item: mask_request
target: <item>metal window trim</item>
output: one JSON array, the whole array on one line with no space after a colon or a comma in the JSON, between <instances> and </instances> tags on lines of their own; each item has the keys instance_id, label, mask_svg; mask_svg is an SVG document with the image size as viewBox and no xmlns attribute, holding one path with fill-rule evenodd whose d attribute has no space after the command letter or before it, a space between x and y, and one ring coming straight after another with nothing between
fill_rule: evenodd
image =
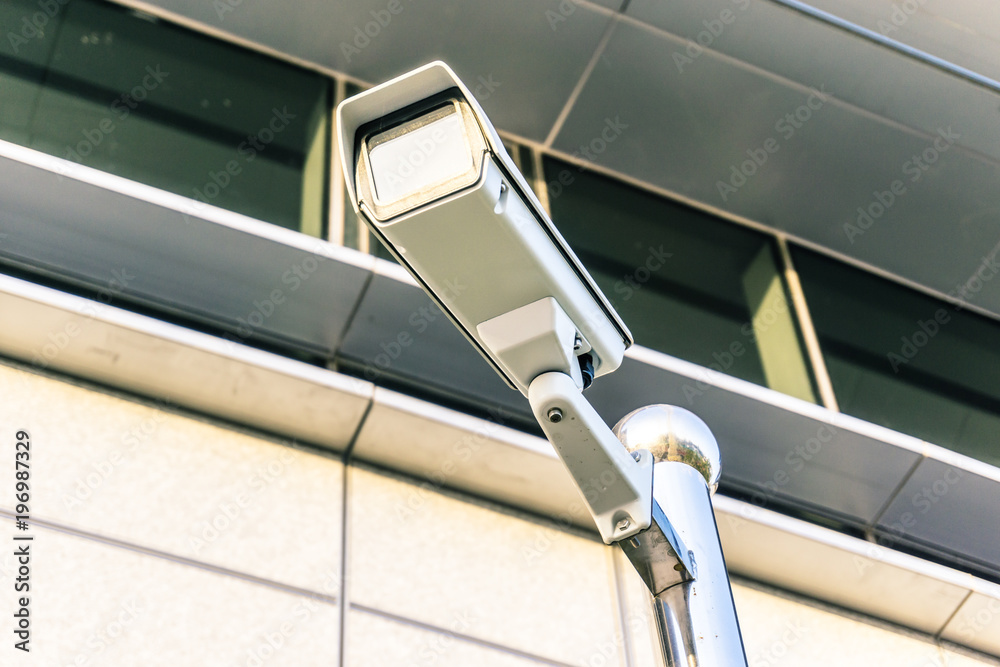
<instances>
[{"instance_id":1,"label":"metal window trim","mask_svg":"<svg viewBox=\"0 0 1000 667\"><path fill-rule=\"evenodd\" d=\"M796 317L822 403L825 407L835 412L839 412L839 407L809 308L800 280L789 251L787 240L783 235L777 235L776 241L782 266L784 283L789 292Z\"/></svg>"},{"instance_id":2,"label":"metal window trim","mask_svg":"<svg viewBox=\"0 0 1000 667\"><path fill-rule=\"evenodd\" d=\"M908 451L926 455L932 446L916 438L846 414L832 411L825 407L799 399L742 379L716 372L701 366L640 345L635 345L626 352L626 356L642 363L676 373L717 388L723 389L784 410L869 437Z\"/></svg>"},{"instance_id":3,"label":"metal window trim","mask_svg":"<svg viewBox=\"0 0 1000 667\"><path fill-rule=\"evenodd\" d=\"M342 79L335 79L333 87L333 102L328 113L328 120L331 129L329 139L329 184L327 241L345 247L346 222L344 177L341 162L335 158L339 153L339 136L335 129L335 109L346 96L346 82Z\"/></svg>"},{"instance_id":4,"label":"metal window trim","mask_svg":"<svg viewBox=\"0 0 1000 667\"><path fill-rule=\"evenodd\" d=\"M333 260L363 269L370 269L373 262L371 258L339 245L210 204L205 203L90 167L44 153L0 139L0 158L5 158L56 174L60 179L68 178L195 218L215 223L226 227L308 252L318 252Z\"/></svg>"},{"instance_id":5,"label":"metal window trim","mask_svg":"<svg viewBox=\"0 0 1000 667\"><path fill-rule=\"evenodd\" d=\"M0 308L6 315L0 323L0 354L9 358L29 372L54 372L84 379L198 413L206 414L282 437L311 443L338 452L346 448L361 422L372 399L374 386L364 380L331 372L309 364L12 277L0 274ZM55 354L46 352L47 343L52 343Z\"/></svg>"}]
</instances>

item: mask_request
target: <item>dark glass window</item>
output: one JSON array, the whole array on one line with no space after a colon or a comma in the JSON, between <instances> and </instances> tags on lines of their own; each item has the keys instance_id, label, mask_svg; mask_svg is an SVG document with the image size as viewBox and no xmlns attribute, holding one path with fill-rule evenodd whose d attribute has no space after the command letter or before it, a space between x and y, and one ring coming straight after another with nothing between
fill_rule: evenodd
<instances>
[{"instance_id":1,"label":"dark glass window","mask_svg":"<svg viewBox=\"0 0 1000 667\"><path fill-rule=\"evenodd\" d=\"M330 81L326 78L103 1L73 0L41 4L33 0L9 0L0 4L0 18L7 34L0 44L0 138L269 222L320 236L324 222L329 138Z\"/></svg>"},{"instance_id":2,"label":"dark glass window","mask_svg":"<svg viewBox=\"0 0 1000 667\"><path fill-rule=\"evenodd\" d=\"M793 249L793 260L799 273L841 411L1000 466L1000 324L897 284L804 249Z\"/></svg>"},{"instance_id":3,"label":"dark glass window","mask_svg":"<svg viewBox=\"0 0 1000 667\"><path fill-rule=\"evenodd\" d=\"M545 168L549 199L554 222L629 326L637 343L814 402L816 397L772 238L556 160L546 160Z\"/></svg>"}]
</instances>

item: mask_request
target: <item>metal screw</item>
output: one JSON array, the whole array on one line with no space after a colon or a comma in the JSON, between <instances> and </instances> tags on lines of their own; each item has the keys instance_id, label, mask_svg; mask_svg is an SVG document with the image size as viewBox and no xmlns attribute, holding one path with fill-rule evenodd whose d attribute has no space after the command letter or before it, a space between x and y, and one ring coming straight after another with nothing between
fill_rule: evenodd
<instances>
[{"instance_id":1,"label":"metal screw","mask_svg":"<svg viewBox=\"0 0 1000 667\"><path fill-rule=\"evenodd\" d=\"M562 420L563 416L561 409L557 408L552 408L548 411L547 416L550 422L557 423Z\"/></svg>"},{"instance_id":2,"label":"metal screw","mask_svg":"<svg viewBox=\"0 0 1000 667\"><path fill-rule=\"evenodd\" d=\"M574 341L574 346L573 346L575 351L581 349L583 342L581 336L577 334Z\"/></svg>"},{"instance_id":3,"label":"metal screw","mask_svg":"<svg viewBox=\"0 0 1000 667\"><path fill-rule=\"evenodd\" d=\"M630 518L626 517L619 520L616 525L616 529L619 531L625 531L631 526Z\"/></svg>"},{"instance_id":4,"label":"metal screw","mask_svg":"<svg viewBox=\"0 0 1000 667\"><path fill-rule=\"evenodd\" d=\"M639 462L641 458L641 455L639 451L634 451L636 452L632 452L632 458L637 462Z\"/></svg>"}]
</instances>

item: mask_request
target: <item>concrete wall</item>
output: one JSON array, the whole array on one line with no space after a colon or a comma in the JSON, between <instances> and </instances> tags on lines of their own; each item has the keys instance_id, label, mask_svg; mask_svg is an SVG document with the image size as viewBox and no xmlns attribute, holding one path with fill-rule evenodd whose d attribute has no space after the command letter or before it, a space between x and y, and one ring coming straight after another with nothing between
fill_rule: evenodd
<instances>
[{"instance_id":1,"label":"concrete wall","mask_svg":"<svg viewBox=\"0 0 1000 667\"><path fill-rule=\"evenodd\" d=\"M649 607L640 582L620 555L588 535L573 533L499 506L361 466L345 466L335 457L175 411L0 363L0 541L0 617L12 619L16 570L11 537L33 534L31 571L32 653L14 651L10 620L0 625L0 665L142 665L304 666L341 664L355 666L486 666L554 665L638 667L655 664ZM960 653L939 643L745 582L734 584L750 666L897 665L921 667L996 665L1000 662ZM21 428L31 433L31 530L21 534L12 527L14 433Z\"/></svg>"}]
</instances>

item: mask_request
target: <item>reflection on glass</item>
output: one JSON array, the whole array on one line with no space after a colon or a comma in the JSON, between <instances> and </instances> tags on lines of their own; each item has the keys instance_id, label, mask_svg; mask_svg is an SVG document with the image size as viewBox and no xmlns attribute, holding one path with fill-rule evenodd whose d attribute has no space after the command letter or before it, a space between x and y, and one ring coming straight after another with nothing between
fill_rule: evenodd
<instances>
[{"instance_id":1,"label":"reflection on glass","mask_svg":"<svg viewBox=\"0 0 1000 667\"><path fill-rule=\"evenodd\" d=\"M375 189L376 202L393 203L420 193L425 197L433 196L426 191L446 185L453 188L456 180L471 171L476 165L464 124L456 106L452 105L431 112L426 115L368 139L368 152ZM463 178L461 188L475 175Z\"/></svg>"},{"instance_id":2,"label":"reflection on glass","mask_svg":"<svg viewBox=\"0 0 1000 667\"><path fill-rule=\"evenodd\" d=\"M793 248L793 259L800 276L841 411L1000 466L1000 324L879 277L803 249Z\"/></svg>"},{"instance_id":3,"label":"reflection on glass","mask_svg":"<svg viewBox=\"0 0 1000 667\"><path fill-rule=\"evenodd\" d=\"M546 159L545 169L553 220L631 329L637 343L813 402L816 396L797 328L781 277L775 248L771 238L559 161Z\"/></svg>"},{"instance_id":4,"label":"reflection on glass","mask_svg":"<svg viewBox=\"0 0 1000 667\"><path fill-rule=\"evenodd\" d=\"M169 191L209 204L318 236L323 232L329 122L329 81L323 77L105 2L73 0L57 3L41 29L0 41L0 138ZM23 26L23 19L40 12L37 1L9 0L0 5L1 24Z\"/></svg>"},{"instance_id":5,"label":"reflection on glass","mask_svg":"<svg viewBox=\"0 0 1000 667\"><path fill-rule=\"evenodd\" d=\"M370 233L354 212L349 198L345 195L344 245L360 250L358 239L366 237L368 245L366 250L375 256L392 262L397 262L387 248L374 235ZM527 147L504 140L504 147L530 186L534 189L535 184L535 172L532 151ZM347 98L362 91L355 86L347 85Z\"/></svg>"}]
</instances>

